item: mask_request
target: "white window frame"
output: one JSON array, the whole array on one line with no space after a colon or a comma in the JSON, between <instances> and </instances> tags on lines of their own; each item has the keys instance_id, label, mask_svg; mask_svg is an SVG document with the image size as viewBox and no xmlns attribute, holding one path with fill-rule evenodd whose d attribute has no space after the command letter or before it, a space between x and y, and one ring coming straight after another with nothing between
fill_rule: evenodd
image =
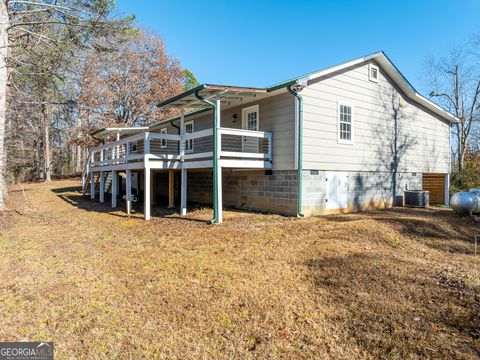
<instances>
[{"instance_id":1,"label":"white window frame","mask_svg":"<svg viewBox=\"0 0 480 360\"><path fill-rule=\"evenodd\" d=\"M373 64L369 64L368 69L368 77L369 81L375 82L378 83L379 75L380 75L379 68L379 67ZM376 78L372 77L372 69L375 69L377 74L377 76Z\"/></svg>"},{"instance_id":2,"label":"white window frame","mask_svg":"<svg viewBox=\"0 0 480 360\"><path fill-rule=\"evenodd\" d=\"M257 114L256 125L256 131L259 131L260 125L259 109L259 105L258 104L256 105L250 106L242 109L242 128L244 129L248 129L248 120L246 115L249 113L254 112L258 113Z\"/></svg>"},{"instance_id":3,"label":"white window frame","mask_svg":"<svg viewBox=\"0 0 480 360\"><path fill-rule=\"evenodd\" d=\"M185 141L185 153L192 153L194 150L194 139L190 139ZM187 134L186 127L187 129L187 125L191 125L192 127L192 134L195 130L194 129L194 122L195 121L191 120L184 123L185 129L185 134ZM190 149L187 148L187 144L190 143Z\"/></svg>"},{"instance_id":4,"label":"white window frame","mask_svg":"<svg viewBox=\"0 0 480 360\"><path fill-rule=\"evenodd\" d=\"M161 139L161 144L160 148L164 149L168 147L168 144L167 139ZM168 134L168 130L165 126L165 128L161 128L160 130L160 134Z\"/></svg>"},{"instance_id":5,"label":"white window frame","mask_svg":"<svg viewBox=\"0 0 480 360\"><path fill-rule=\"evenodd\" d=\"M354 110L354 106L350 103L343 101L338 101L337 104L337 142L340 144L347 144L351 145L354 144L354 117L355 119ZM341 106L346 106L350 107L351 111L351 135L350 140L340 138L341 123L340 118L340 110Z\"/></svg>"}]
</instances>

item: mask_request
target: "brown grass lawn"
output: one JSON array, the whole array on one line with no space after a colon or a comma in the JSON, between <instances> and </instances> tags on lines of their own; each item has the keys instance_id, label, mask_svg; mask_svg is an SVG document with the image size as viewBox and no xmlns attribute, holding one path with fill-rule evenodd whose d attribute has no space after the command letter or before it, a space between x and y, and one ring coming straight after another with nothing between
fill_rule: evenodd
<instances>
[{"instance_id":1,"label":"brown grass lawn","mask_svg":"<svg viewBox=\"0 0 480 360\"><path fill-rule=\"evenodd\" d=\"M34 184L12 188L9 211L0 216L0 340L55 341L57 359L166 358L178 359L311 358L393 358L480 358L480 258L474 256L474 234L480 235L480 224L445 209L415 210L401 208L357 214L301 219L241 212L226 212L226 222L220 226L211 226L204 221L211 217L211 210L195 210L184 219L173 214L146 222L137 217L127 218L122 211L111 212L108 206L82 198L77 181L60 181L49 184Z\"/></svg>"}]
</instances>

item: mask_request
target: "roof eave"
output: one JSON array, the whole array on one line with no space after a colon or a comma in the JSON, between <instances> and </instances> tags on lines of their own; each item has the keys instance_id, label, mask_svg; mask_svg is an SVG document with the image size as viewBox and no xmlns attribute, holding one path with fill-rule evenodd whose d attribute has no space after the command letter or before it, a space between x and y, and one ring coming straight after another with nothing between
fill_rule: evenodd
<instances>
[{"instance_id":1,"label":"roof eave","mask_svg":"<svg viewBox=\"0 0 480 360\"><path fill-rule=\"evenodd\" d=\"M266 89L270 92L296 84L302 84L307 82L343 69L371 60L375 60L380 63L383 67L390 71L389 75L395 77L394 81L399 85L409 98L421 104L451 123L458 123L460 120L452 114L430 100L421 95L399 70L383 51L379 51L374 53L354 59L349 61L298 77L272 86Z\"/></svg>"},{"instance_id":2,"label":"roof eave","mask_svg":"<svg viewBox=\"0 0 480 360\"><path fill-rule=\"evenodd\" d=\"M182 93L168 99L156 105L158 109L159 108L164 107L187 96L188 96L206 88L207 88L207 84L201 84L201 85L186 91Z\"/></svg>"}]
</instances>

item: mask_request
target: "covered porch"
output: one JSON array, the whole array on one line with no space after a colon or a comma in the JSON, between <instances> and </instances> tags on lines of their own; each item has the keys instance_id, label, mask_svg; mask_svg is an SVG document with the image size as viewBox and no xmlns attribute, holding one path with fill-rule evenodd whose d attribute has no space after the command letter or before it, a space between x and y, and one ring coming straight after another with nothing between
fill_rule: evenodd
<instances>
[{"instance_id":1,"label":"covered porch","mask_svg":"<svg viewBox=\"0 0 480 360\"><path fill-rule=\"evenodd\" d=\"M175 178L180 178L180 192L179 211L182 216L187 213L187 188L189 171L209 170L213 173L212 186L212 201L214 213L212 223L221 223L223 219L222 182L222 169L272 169L272 132L256 131L252 120L249 128L231 128L221 127L221 113L222 107L253 100L265 94L266 90L262 89L244 88L209 85L202 85L171 99L158 105L159 108L176 107L180 113L178 134L170 134L163 132L161 126L170 120L164 121L147 128L114 128L102 130L101 135L105 138L114 136L116 140L90 149L88 163L82 176L84 194L89 190L91 199L97 198L104 203L106 190L111 196L112 207L116 207L119 196L124 197L128 215L132 210L132 202L137 200L140 195L144 206L144 216L147 221L151 219L151 208L156 202L155 198L158 174L168 174L168 207L175 207ZM193 132L193 126L189 127L185 119L189 114L203 111L211 113L211 127ZM122 130L125 135L122 139ZM125 191L121 193L124 185Z\"/></svg>"}]
</instances>

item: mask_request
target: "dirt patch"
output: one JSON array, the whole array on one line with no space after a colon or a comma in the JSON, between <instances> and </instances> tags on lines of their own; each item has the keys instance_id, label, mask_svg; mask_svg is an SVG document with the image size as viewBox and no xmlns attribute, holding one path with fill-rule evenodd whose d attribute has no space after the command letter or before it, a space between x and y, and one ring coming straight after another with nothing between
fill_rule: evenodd
<instances>
[{"instance_id":1,"label":"dirt patch","mask_svg":"<svg viewBox=\"0 0 480 360\"><path fill-rule=\"evenodd\" d=\"M150 222L141 221L141 212L127 218L120 207L114 211L108 206L82 197L77 181L59 181L48 184L26 184L23 192L11 192L13 208L0 223L0 312L2 316L0 339L54 341L59 358L285 358L453 358L466 359L480 357L480 335L479 259L473 254L473 237L480 232L479 224L441 208L426 210L400 209L302 219L242 212L225 212L225 223L220 226L208 225L212 212L207 208L196 209L184 218L159 208L152 212L158 215Z\"/></svg>"}]
</instances>

